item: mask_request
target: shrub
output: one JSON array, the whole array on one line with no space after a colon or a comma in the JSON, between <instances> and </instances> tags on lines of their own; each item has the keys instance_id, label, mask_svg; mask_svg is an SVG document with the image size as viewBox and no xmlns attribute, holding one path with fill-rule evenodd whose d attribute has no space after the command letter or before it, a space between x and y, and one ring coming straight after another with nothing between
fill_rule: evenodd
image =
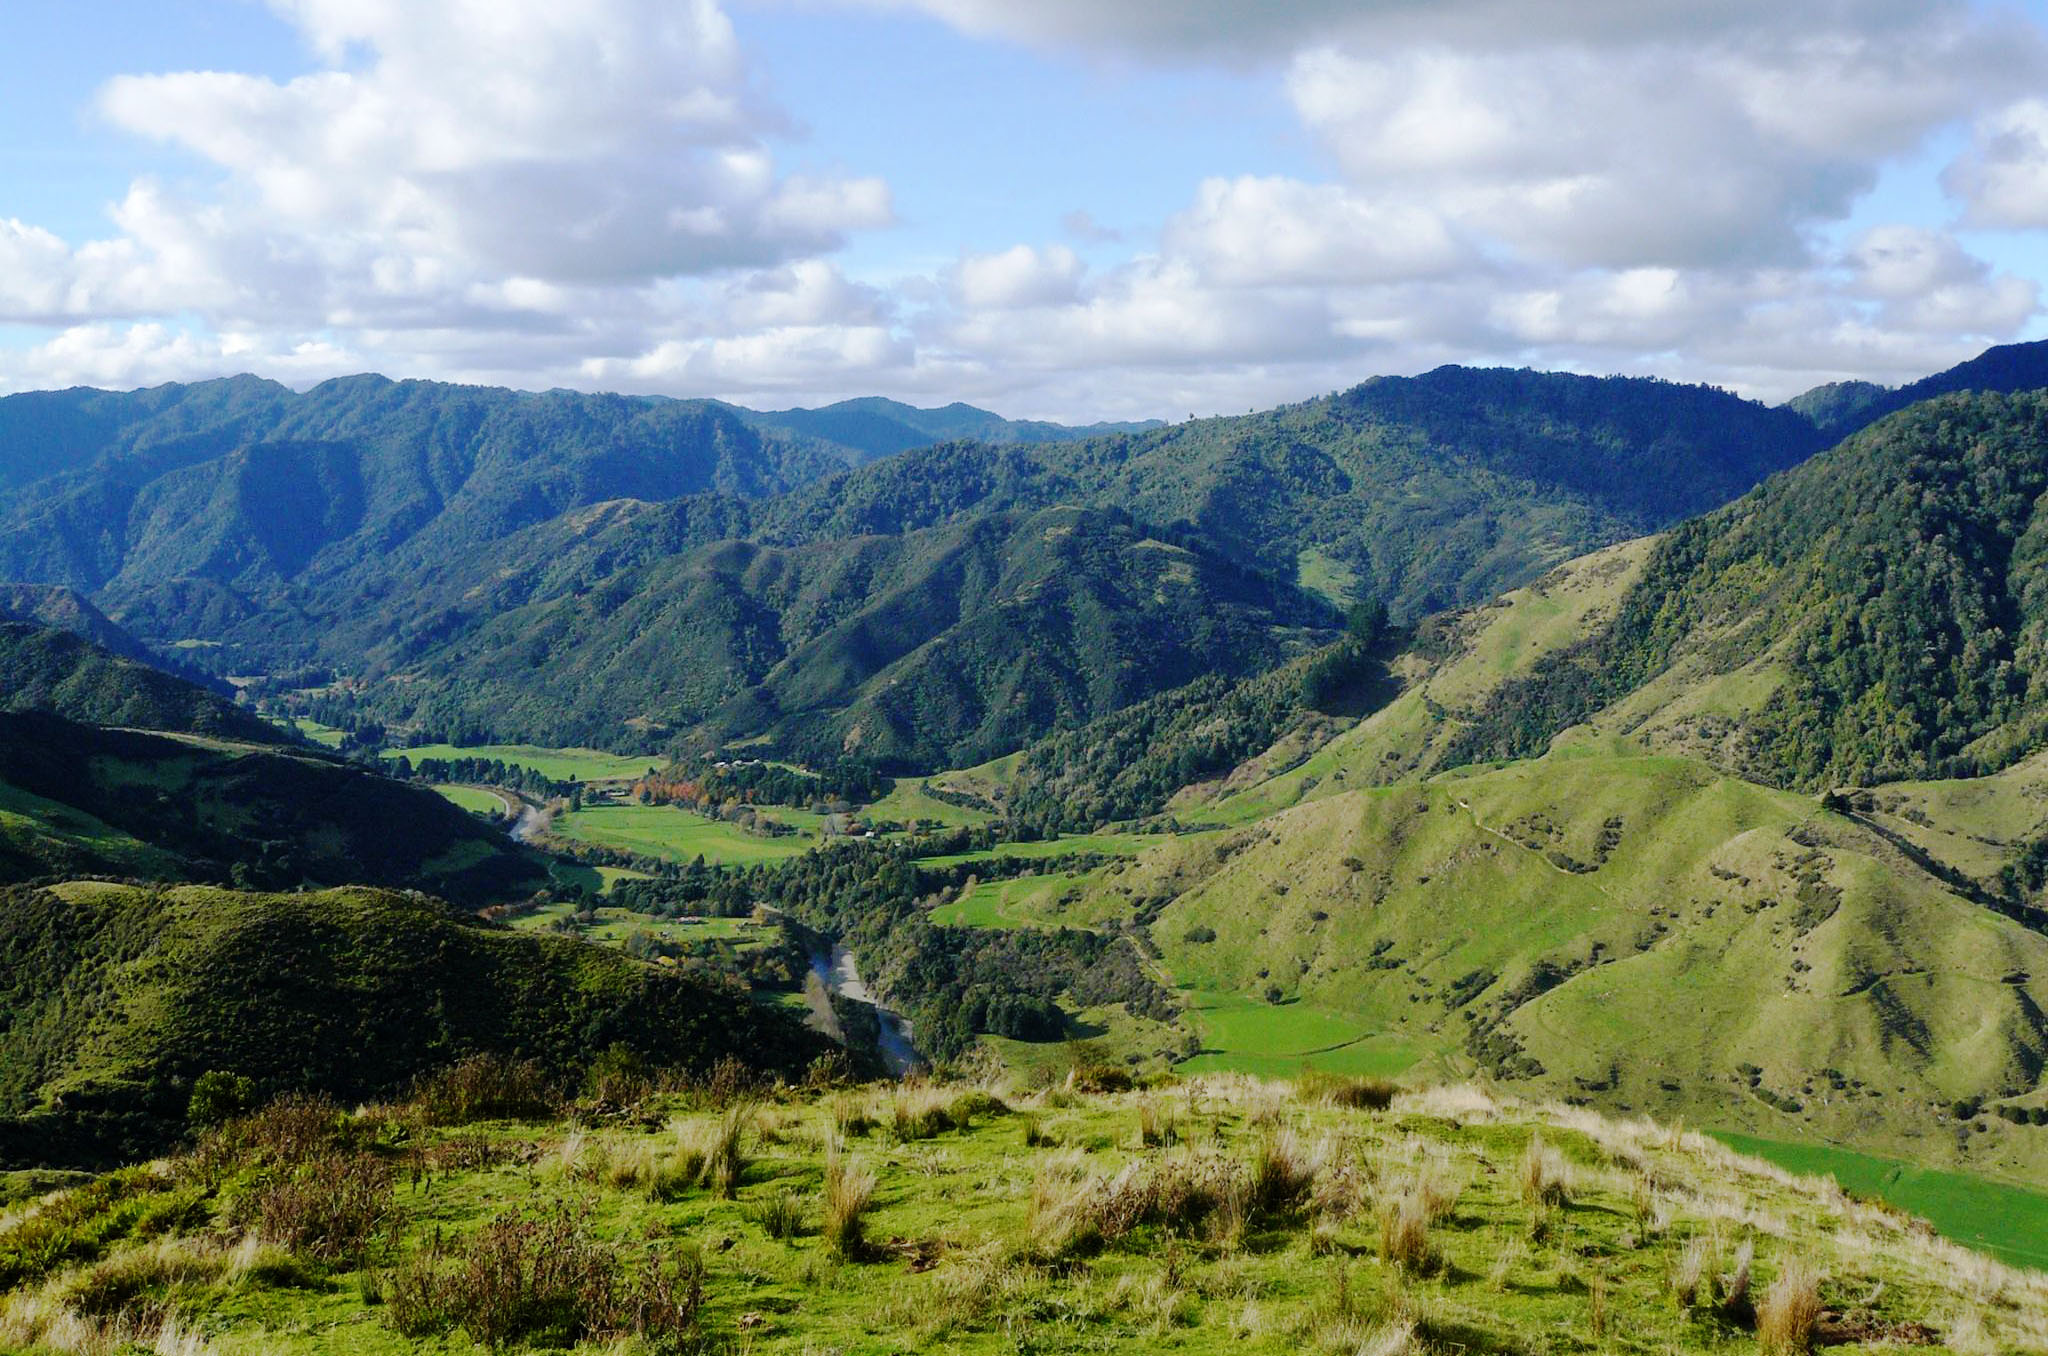
<instances>
[{"instance_id":1,"label":"shrub","mask_svg":"<svg viewBox=\"0 0 2048 1356\"><path fill-rule=\"evenodd\" d=\"M1297 1212L1316 1182L1316 1168L1295 1134L1289 1130L1261 1136L1255 1148L1246 1185L1247 1207L1254 1216L1275 1217Z\"/></svg>"},{"instance_id":2,"label":"shrub","mask_svg":"<svg viewBox=\"0 0 2048 1356\"><path fill-rule=\"evenodd\" d=\"M828 1250L841 1258L857 1260L866 1253L865 1216L871 1204L877 1180L872 1172L848 1160L835 1147L828 1155L825 1167L821 1232Z\"/></svg>"},{"instance_id":3,"label":"shrub","mask_svg":"<svg viewBox=\"0 0 2048 1356\"><path fill-rule=\"evenodd\" d=\"M216 1127L237 1116L246 1114L256 1105L257 1089L253 1080L248 1077L222 1071L208 1071L195 1079L187 1108L187 1121L196 1128L206 1129Z\"/></svg>"},{"instance_id":4,"label":"shrub","mask_svg":"<svg viewBox=\"0 0 2048 1356\"><path fill-rule=\"evenodd\" d=\"M74 1310L88 1317L148 1328L158 1327L178 1306L181 1299L197 1294L217 1281L228 1267L224 1258L218 1252L202 1252L191 1243L159 1242L119 1252L93 1265L68 1285L65 1299Z\"/></svg>"},{"instance_id":5,"label":"shrub","mask_svg":"<svg viewBox=\"0 0 2048 1356\"><path fill-rule=\"evenodd\" d=\"M1785 1260L1778 1274L1757 1309L1757 1329L1761 1350L1780 1356L1802 1356L1811 1351L1821 1310L1819 1275L1803 1258L1793 1257Z\"/></svg>"},{"instance_id":6,"label":"shrub","mask_svg":"<svg viewBox=\"0 0 2048 1356\"><path fill-rule=\"evenodd\" d=\"M397 1217L391 1169L379 1159L366 1153L330 1154L303 1164L264 1186L253 1199L254 1228L258 1238L325 1261L360 1256L374 1236Z\"/></svg>"},{"instance_id":7,"label":"shrub","mask_svg":"<svg viewBox=\"0 0 2048 1356\"><path fill-rule=\"evenodd\" d=\"M1174 1118L1170 1108L1163 1106L1154 1098L1145 1098L1138 1105L1138 1139L1140 1147L1147 1148L1163 1147L1174 1143L1178 1137Z\"/></svg>"},{"instance_id":8,"label":"shrub","mask_svg":"<svg viewBox=\"0 0 2048 1356\"><path fill-rule=\"evenodd\" d=\"M1296 1081L1297 1095L1304 1101L1325 1103L1335 1106L1356 1110L1385 1111L1399 1090L1396 1084L1386 1079L1336 1075L1316 1071L1305 1074Z\"/></svg>"},{"instance_id":9,"label":"shrub","mask_svg":"<svg viewBox=\"0 0 2048 1356\"><path fill-rule=\"evenodd\" d=\"M338 1140L344 1117L339 1107L325 1095L296 1093L280 1097L253 1114L228 1123L218 1133L221 1149L262 1165L284 1167L301 1164L328 1151Z\"/></svg>"},{"instance_id":10,"label":"shrub","mask_svg":"<svg viewBox=\"0 0 2048 1356\"><path fill-rule=\"evenodd\" d=\"M627 1264L617 1249L591 1238L587 1226L587 1207L560 1201L536 1209L508 1211L489 1222L452 1258L444 1257L439 1244L403 1259L385 1291L386 1321L402 1336L416 1340L459 1327L475 1342L497 1349L516 1343L558 1346L593 1340L639 1338L646 1350L682 1353L707 1349L702 1323L704 1267L701 1252L691 1243L661 1252L650 1248L636 1268Z\"/></svg>"},{"instance_id":11,"label":"shrub","mask_svg":"<svg viewBox=\"0 0 2048 1356\"><path fill-rule=\"evenodd\" d=\"M752 1120L753 1109L749 1103L734 1102L713 1126L704 1155L703 1181L722 1198L731 1199L735 1196L748 1162L744 1152L744 1136Z\"/></svg>"},{"instance_id":12,"label":"shrub","mask_svg":"<svg viewBox=\"0 0 2048 1356\"><path fill-rule=\"evenodd\" d=\"M489 1119L548 1119L560 1113L561 1095L538 1064L483 1052L422 1076L415 1084L411 1100L429 1125L462 1125Z\"/></svg>"},{"instance_id":13,"label":"shrub","mask_svg":"<svg viewBox=\"0 0 2048 1356\"><path fill-rule=\"evenodd\" d=\"M1682 1309L1695 1308L1703 1299L1704 1288L1709 1285L1713 1254L1711 1243L1704 1237L1691 1238L1672 1264L1671 1287L1674 1298Z\"/></svg>"},{"instance_id":14,"label":"shrub","mask_svg":"<svg viewBox=\"0 0 2048 1356\"><path fill-rule=\"evenodd\" d=\"M1745 1240L1737 1251L1734 1270L1723 1279L1719 1308L1722 1315L1730 1321L1747 1324L1755 1315L1750 1295L1754 1248L1753 1243Z\"/></svg>"}]
</instances>

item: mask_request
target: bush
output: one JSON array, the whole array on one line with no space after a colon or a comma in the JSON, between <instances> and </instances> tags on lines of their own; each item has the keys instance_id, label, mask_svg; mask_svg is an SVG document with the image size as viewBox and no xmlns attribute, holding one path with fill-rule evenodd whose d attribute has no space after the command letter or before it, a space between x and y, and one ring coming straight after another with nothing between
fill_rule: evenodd
<instances>
[{"instance_id":1,"label":"bush","mask_svg":"<svg viewBox=\"0 0 2048 1356\"><path fill-rule=\"evenodd\" d=\"M257 1089L253 1080L244 1076L221 1071L207 1071L195 1080L187 1107L187 1122L200 1129L214 1128L238 1116L244 1115L256 1106Z\"/></svg>"},{"instance_id":2,"label":"bush","mask_svg":"<svg viewBox=\"0 0 2048 1356\"><path fill-rule=\"evenodd\" d=\"M362 1256L374 1236L397 1217L392 1171L385 1163L368 1153L330 1154L302 1164L260 1189L250 1207L256 1234L261 1239L324 1261Z\"/></svg>"},{"instance_id":3,"label":"bush","mask_svg":"<svg viewBox=\"0 0 2048 1356\"><path fill-rule=\"evenodd\" d=\"M1544 1143L1540 1131L1532 1135L1521 1160L1520 1172L1522 1198L1528 1205L1556 1208L1569 1204L1569 1170L1562 1157Z\"/></svg>"},{"instance_id":4,"label":"bush","mask_svg":"<svg viewBox=\"0 0 2048 1356\"><path fill-rule=\"evenodd\" d=\"M1384 1202L1380 1210L1379 1253L1385 1262L1416 1274L1426 1274L1438 1265L1438 1255L1430 1238L1429 1211L1419 1192L1410 1191Z\"/></svg>"},{"instance_id":5,"label":"bush","mask_svg":"<svg viewBox=\"0 0 2048 1356\"><path fill-rule=\"evenodd\" d=\"M1398 1085L1386 1079L1332 1074L1312 1070L1296 1080L1296 1093L1303 1101L1327 1103L1334 1106L1357 1110L1381 1111L1386 1110L1399 1090Z\"/></svg>"},{"instance_id":6,"label":"bush","mask_svg":"<svg viewBox=\"0 0 2048 1356\"><path fill-rule=\"evenodd\" d=\"M561 1096L538 1064L483 1052L421 1077L416 1083L411 1100L429 1125L461 1125L488 1119L548 1119L560 1113Z\"/></svg>"},{"instance_id":7,"label":"bush","mask_svg":"<svg viewBox=\"0 0 2048 1356\"><path fill-rule=\"evenodd\" d=\"M803 1232L805 1225L804 1215L800 1199L786 1188L781 1188L762 1197L750 1205L745 1212L748 1219L761 1228L771 1239L784 1240L795 1238Z\"/></svg>"},{"instance_id":8,"label":"bush","mask_svg":"<svg viewBox=\"0 0 2048 1356\"><path fill-rule=\"evenodd\" d=\"M672 1249L666 1257L651 1248L638 1268L628 1268L618 1250L590 1237L586 1207L559 1201L533 1210L513 1209L488 1222L446 1267L436 1249L411 1256L395 1272L387 1292L387 1320L403 1336L420 1339L459 1326L472 1340L495 1349L518 1343L559 1346L636 1336L657 1351L690 1352L705 1349L701 1321L704 1269L701 1253L691 1244Z\"/></svg>"}]
</instances>

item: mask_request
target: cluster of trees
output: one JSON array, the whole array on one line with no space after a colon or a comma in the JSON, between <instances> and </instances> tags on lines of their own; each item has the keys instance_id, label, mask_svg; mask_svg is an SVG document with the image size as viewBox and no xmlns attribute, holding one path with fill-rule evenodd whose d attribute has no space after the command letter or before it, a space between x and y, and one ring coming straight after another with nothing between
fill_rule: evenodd
<instances>
[{"instance_id":1,"label":"cluster of trees","mask_svg":"<svg viewBox=\"0 0 2048 1356\"><path fill-rule=\"evenodd\" d=\"M632 784L631 793L643 802L680 804L709 813L730 805L768 805L812 808L830 812L843 812L886 795L894 783L866 761L848 757L829 758L814 769L799 769L784 764L758 760L735 761L694 758L681 760Z\"/></svg>"},{"instance_id":2,"label":"cluster of trees","mask_svg":"<svg viewBox=\"0 0 2048 1356\"><path fill-rule=\"evenodd\" d=\"M990 843L990 830L956 830L914 841L830 846L778 866L728 870L689 868L662 880L619 882L610 902L640 912L739 917L764 904L824 936L837 937L860 956L864 973L913 1023L921 1051L942 1061L960 1055L979 1033L1033 1040L1057 1039L1066 1029L1062 997L1083 1006L1123 1003L1142 1015L1170 1018L1176 1011L1172 996L1149 977L1134 939L1069 929L998 930L939 926L930 921L930 907L976 878L984 879L1076 869L1077 859L994 858L938 868L918 859L967 852Z\"/></svg>"},{"instance_id":3,"label":"cluster of trees","mask_svg":"<svg viewBox=\"0 0 2048 1356\"><path fill-rule=\"evenodd\" d=\"M554 780L527 766L494 758L468 757L452 759L422 758L415 762L410 756L402 754L384 764L392 775L400 779L440 785L461 784L494 786L522 792L542 799L565 798L580 791L579 783Z\"/></svg>"}]
</instances>

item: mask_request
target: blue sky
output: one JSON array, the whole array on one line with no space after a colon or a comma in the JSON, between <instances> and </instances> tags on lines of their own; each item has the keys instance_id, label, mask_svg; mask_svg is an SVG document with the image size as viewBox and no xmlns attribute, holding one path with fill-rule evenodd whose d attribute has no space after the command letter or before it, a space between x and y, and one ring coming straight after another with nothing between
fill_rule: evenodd
<instances>
[{"instance_id":1,"label":"blue sky","mask_svg":"<svg viewBox=\"0 0 2048 1356\"><path fill-rule=\"evenodd\" d=\"M1894 1L1668 6L1607 0L1300 0L1283 8L1194 1L987 0L211 0L12 0L0 20L0 387L142 384L252 369L301 385L346 372L723 396L763 406L880 393L932 404L963 397L1015 415L1083 419L1246 409L1445 361L1498 362L1715 381L1772 400L1841 376L1904 381L1998 342L2044 335L2039 285L2048 279L2048 61L2042 8Z\"/></svg>"}]
</instances>

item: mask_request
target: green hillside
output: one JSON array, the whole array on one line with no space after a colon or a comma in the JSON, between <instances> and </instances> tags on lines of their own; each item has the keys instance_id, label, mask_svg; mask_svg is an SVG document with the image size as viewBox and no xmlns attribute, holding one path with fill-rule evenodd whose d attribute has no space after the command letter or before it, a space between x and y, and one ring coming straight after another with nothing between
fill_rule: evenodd
<instances>
[{"instance_id":1,"label":"green hillside","mask_svg":"<svg viewBox=\"0 0 2048 1356\"><path fill-rule=\"evenodd\" d=\"M74 721L225 737L252 743L279 743L285 738L274 726L217 694L144 663L112 654L80 635L40 624L0 619L0 712L48 712Z\"/></svg>"},{"instance_id":2,"label":"green hillside","mask_svg":"<svg viewBox=\"0 0 2048 1356\"><path fill-rule=\"evenodd\" d=\"M193 1079L212 1070L248 1077L264 1095L309 1088L346 1101L395 1093L424 1071L482 1051L531 1059L557 1074L575 1073L616 1044L658 1065L705 1069L722 1056L741 1055L762 1072L797 1073L826 1046L780 1009L760 1006L719 980L642 964L612 950L465 921L423 896L356 889L285 895L82 883L0 891L0 1115L0 1161L51 1161L151 1149L182 1133Z\"/></svg>"}]
</instances>

